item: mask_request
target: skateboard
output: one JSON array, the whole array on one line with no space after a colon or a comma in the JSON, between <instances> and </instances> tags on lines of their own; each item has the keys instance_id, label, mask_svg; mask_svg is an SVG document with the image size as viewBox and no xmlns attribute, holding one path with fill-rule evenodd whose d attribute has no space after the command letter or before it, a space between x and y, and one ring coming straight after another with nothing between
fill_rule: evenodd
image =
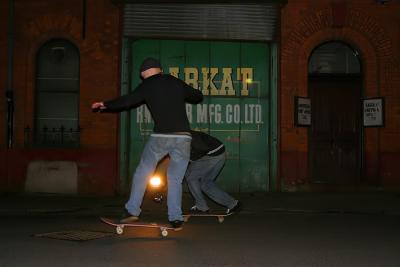
<instances>
[{"instance_id":1,"label":"skateboard","mask_svg":"<svg viewBox=\"0 0 400 267\"><path fill-rule=\"evenodd\" d=\"M130 223L119 223L114 220L108 218L100 217L100 220L104 223L116 227L116 233L119 235L123 234L125 226L126 227L142 227L153 228L157 228L159 229L162 236L165 237L168 235L168 230L178 231L174 228L166 225L154 223L143 223L138 222Z\"/></svg>"},{"instance_id":2,"label":"skateboard","mask_svg":"<svg viewBox=\"0 0 400 267\"><path fill-rule=\"evenodd\" d=\"M217 217L219 223L223 223L225 217L232 215L234 213L229 213L227 214L223 212L214 212L212 213L188 213L183 215L185 223L186 222L188 222L191 216L192 217Z\"/></svg>"}]
</instances>

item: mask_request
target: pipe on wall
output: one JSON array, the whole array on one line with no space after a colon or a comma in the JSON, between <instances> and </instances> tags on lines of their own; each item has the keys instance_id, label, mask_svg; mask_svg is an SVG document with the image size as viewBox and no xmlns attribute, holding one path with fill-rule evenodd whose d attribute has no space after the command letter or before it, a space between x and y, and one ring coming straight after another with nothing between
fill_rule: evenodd
<instances>
[{"instance_id":1,"label":"pipe on wall","mask_svg":"<svg viewBox=\"0 0 400 267\"><path fill-rule=\"evenodd\" d=\"M8 72L7 77L7 88L6 92L7 106L7 144L8 148L12 148L13 144L14 115L14 105L13 82L13 77L14 55L14 35L15 37L14 28L14 0L9 0L8 3L8 57L7 68Z\"/></svg>"}]
</instances>

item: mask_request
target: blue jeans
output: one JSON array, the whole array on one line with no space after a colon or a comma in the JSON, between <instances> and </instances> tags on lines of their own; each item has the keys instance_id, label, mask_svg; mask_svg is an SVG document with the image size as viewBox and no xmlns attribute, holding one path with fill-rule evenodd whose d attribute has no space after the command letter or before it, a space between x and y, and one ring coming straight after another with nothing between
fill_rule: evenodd
<instances>
[{"instance_id":1,"label":"blue jeans","mask_svg":"<svg viewBox=\"0 0 400 267\"><path fill-rule=\"evenodd\" d=\"M152 134L146 144L141 156L140 162L133 176L132 186L129 200L128 201L125 206L129 213L136 216L140 215L143 198L148 182L158 163L163 157L169 154L170 158L169 166L167 171L168 187L167 206L168 204L168 218L170 221L179 220L183 220L181 207L182 197L182 182L190 157L190 151L191 137L184 135L160 134Z\"/></svg>"},{"instance_id":2,"label":"blue jeans","mask_svg":"<svg viewBox=\"0 0 400 267\"><path fill-rule=\"evenodd\" d=\"M190 163L185 175L186 180L188 184L189 189L191 193L194 198L196 207L200 210L205 211L209 209L206 201L202 193L203 192L210 198L217 203L231 209L236 205L237 201L227 193L218 187L215 182L217 176L220 172L224 165L225 161L225 153L217 156L204 156L197 160Z\"/></svg>"}]
</instances>

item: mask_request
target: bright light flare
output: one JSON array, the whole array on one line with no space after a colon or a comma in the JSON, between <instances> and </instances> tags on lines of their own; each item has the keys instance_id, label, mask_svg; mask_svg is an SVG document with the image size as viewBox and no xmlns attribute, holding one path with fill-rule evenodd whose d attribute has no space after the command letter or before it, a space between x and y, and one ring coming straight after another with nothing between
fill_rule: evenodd
<instances>
[{"instance_id":1,"label":"bright light flare","mask_svg":"<svg viewBox=\"0 0 400 267\"><path fill-rule=\"evenodd\" d=\"M161 186L161 178L157 176L153 176L152 178L151 176L150 183L151 186L156 188Z\"/></svg>"},{"instance_id":2,"label":"bright light flare","mask_svg":"<svg viewBox=\"0 0 400 267\"><path fill-rule=\"evenodd\" d=\"M246 81L246 83L250 84L254 81L250 78L247 78Z\"/></svg>"}]
</instances>

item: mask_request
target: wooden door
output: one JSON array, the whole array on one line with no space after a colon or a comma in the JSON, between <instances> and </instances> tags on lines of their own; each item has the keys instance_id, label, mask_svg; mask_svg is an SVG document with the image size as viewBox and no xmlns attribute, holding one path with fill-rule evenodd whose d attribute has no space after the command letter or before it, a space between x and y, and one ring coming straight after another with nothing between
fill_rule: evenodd
<instances>
[{"instance_id":1,"label":"wooden door","mask_svg":"<svg viewBox=\"0 0 400 267\"><path fill-rule=\"evenodd\" d=\"M318 183L341 184L355 184L359 182L360 178L360 161L361 149L360 142L361 138L360 133L360 116L361 110L360 106L361 90L361 80L359 76L353 76L333 77L328 75L324 77L309 77L309 89L312 106L312 125L309 131L309 159L312 182Z\"/></svg>"}]
</instances>

